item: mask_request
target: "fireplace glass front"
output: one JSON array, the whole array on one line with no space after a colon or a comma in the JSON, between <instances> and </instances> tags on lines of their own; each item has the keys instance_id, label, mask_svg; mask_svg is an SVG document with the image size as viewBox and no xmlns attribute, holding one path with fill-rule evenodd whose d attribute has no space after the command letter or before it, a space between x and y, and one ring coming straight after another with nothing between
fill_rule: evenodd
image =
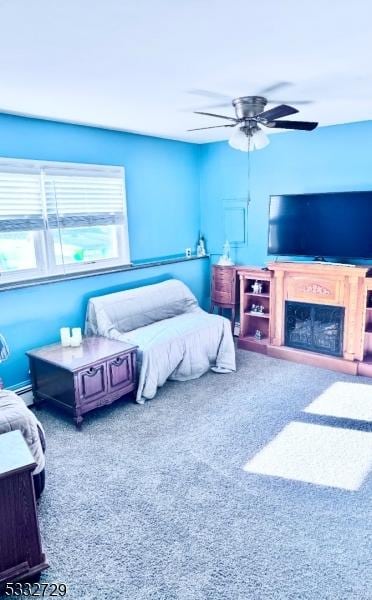
<instances>
[{"instance_id":1,"label":"fireplace glass front","mask_svg":"<svg viewBox=\"0 0 372 600\"><path fill-rule=\"evenodd\" d=\"M285 345L292 347L335 356L342 356L343 344L343 339L344 307L339 307L290 301L286 301L285 306Z\"/></svg>"}]
</instances>

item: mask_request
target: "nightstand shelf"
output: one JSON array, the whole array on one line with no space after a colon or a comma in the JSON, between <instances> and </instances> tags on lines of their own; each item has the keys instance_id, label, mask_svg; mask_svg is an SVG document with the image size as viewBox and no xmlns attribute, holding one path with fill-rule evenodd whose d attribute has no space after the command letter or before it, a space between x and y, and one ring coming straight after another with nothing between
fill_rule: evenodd
<instances>
[{"instance_id":1,"label":"nightstand shelf","mask_svg":"<svg viewBox=\"0 0 372 600\"><path fill-rule=\"evenodd\" d=\"M363 359L358 366L358 374L371 377L372 375L372 302L372 281L368 278L366 281L365 315L364 326Z\"/></svg>"},{"instance_id":2,"label":"nightstand shelf","mask_svg":"<svg viewBox=\"0 0 372 600\"><path fill-rule=\"evenodd\" d=\"M247 292L246 291L245 296L249 297L264 298L270 298L270 294L260 293L255 293Z\"/></svg>"},{"instance_id":3,"label":"nightstand shelf","mask_svg":"<svg viewBox=\"0 0 372 600\"><path fill-rule=\"evenodd\" d=\"M272 309L271 294L271 286L272 272L256 268L243 267L237 271L240 283L240 296L241 300L240 313L240 333L238 343L238 347L266 354L271 332L271 313ZM258 282L262 287L262 292L253 292L254 287ZM263 312L253 311L254 306L262 307ZM262 335L260 339L256 337L257 331Z\"/></svg>"}]
</instances>

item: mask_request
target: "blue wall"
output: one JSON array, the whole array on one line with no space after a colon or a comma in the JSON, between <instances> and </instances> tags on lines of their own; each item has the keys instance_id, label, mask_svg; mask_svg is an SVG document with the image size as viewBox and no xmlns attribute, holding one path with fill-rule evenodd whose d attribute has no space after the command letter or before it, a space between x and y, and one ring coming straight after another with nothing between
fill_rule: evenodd
<instances>
[{"instance_id":1,"label":"blue wall","mask_svg":"<svg viewBox=\"0 0 372 600\"><path fill-rule=\"evenodd\" d=\"M199 228L199 199L198 148L192 144L133 134L12 116L0 114L0 157L23 158L125 166L131 257L132 261L183 253L186 247L196 245Z\"/></svg>"},{"instance_id":2,"label":"blue wall","mask_svg":"<svg viewBox=\"0 0 372 600\"><path fill-rule=\"evenodd\" d=\"M245 198L247 191L247 155L230 148L226 142L196 145L131 134L10 116L0 115L0 156L10 157L120 165L125 166L131 253L133 261L182 254L185 247L195 246L199 227L206 236L208 250L220 255L224 238L223 200ZM266 260L268 198L270 194L361 189L372 189L372 121L322 128L310 133L292 132L272 135L269 147L251 154L251 201L248 211L248 245L233 250L233 257L238 264L263 265ZM82 325L88 297L172 277L179 277L189 285L202 303L206 304L209 286L209 267L207 259L115 274L97 276L10 291L0 292L0 330L8 339L12 353L11 358L0 367L0 374L8 386L28 380L27 366L24 351L57 340L59 327L65 325Z\"/></svg>"},{"instance_id":3,"label":"blue wall","mask_svg":"<svg viewBox=\"0 0 372 600\"><path fill-rule=\"evenodd\" d=\"M28 382L28 365L25 354L27 350L58 341L60 326L83 327L87 303L90 297L166 280L173 277L180 279L190 287L201 302L208 296L208 283L209 259L201 259L131 271L87 277L68 281L23 288L0 292L0 330L9 342L11 354L8 360L0 366L0 374L7 387Z\"/></svg>"},{"instance_id":4,"label":"blue wall","mask_svg":"<svg viewBox=\"0 0 372 600\"><path fill-rule=\"evenodd\" d=\"M0 115L0 156L7 157L103 164L124 166L125 170L131 256L133 261L183 254L185 247L195 247L200 226L199 197L198 147L192 144L133 134L5 115ZM0 374L8 387L28 380L27 362L24 355L25 350L56 341L60 325L82 325L88 297L171 277L178 277L188 283L201 302L208 294L205 285L207 281L207 259L112 275L104 275L9 291L0 291L0 330L7 338L11 351L10 359L0 366Z\"/></svg>"},{"instance_id":5,"label":"blue wall","mask_svg":"<svg viewBox=\"0 0 372 600\"><path fill-rule=\"evenodd\" d=\"M244 247L237 248L231 253L237 263L262 266L266 261L268 203L270 194L322 192L372 189L372 121L325 127L309 132L289 132L270 136L270 146L251 154L251 202L248 209L248 244ZM231 149L226 142L202 145L200 153L200 173L201 229L206 235L210 252L221 253L224 237L223 201L227 199L244 198L247 194L247 154Z\"/></svg>"}]
</instances>

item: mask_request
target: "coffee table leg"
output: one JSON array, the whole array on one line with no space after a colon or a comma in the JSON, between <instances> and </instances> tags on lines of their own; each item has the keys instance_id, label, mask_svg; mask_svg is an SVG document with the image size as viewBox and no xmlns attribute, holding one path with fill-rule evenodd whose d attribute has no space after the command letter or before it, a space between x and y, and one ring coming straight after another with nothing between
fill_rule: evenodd
<instances>
[{"instance_id":1,"label":"coffee table leg","mask_svg":"<svg viewBox=\"0 0 372 600\"><path fill-rule=\"evenodd\" d=\"M33 402L36 409L40 409L43 399L39 398L37 390L38 390L37 379L35 367L34 363L32 359L30 359L30 373L32 389L33 397Z\"/></svg>"},{"instance_id":2,"label":"coffee table leg","mask_svg":"<svg viewBox=\"0 0 372 600\"><path fill-rule=\"evenodd\" d=\"M81 429L82 424L83 420L83 418L80 413L81 412L75 411L74 421L77 429Z\"/></svg>"},{"instance_id":3,"label":"coffee table leg","mask_svg":"<svg viewBox=\"0 0 372 600\"><path fill-rule=\"evenodd\" d=\"M36 409L36 410L40 410L42 406L44 403L44 399L39 397L38 393L37 392L33 392L33 404Z\"/></svg>"}]
</instances>

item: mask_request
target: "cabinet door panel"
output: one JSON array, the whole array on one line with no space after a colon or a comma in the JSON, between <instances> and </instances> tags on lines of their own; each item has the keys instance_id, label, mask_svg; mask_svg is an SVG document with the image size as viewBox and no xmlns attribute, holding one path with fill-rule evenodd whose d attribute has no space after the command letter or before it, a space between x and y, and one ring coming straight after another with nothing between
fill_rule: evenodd
<instances>
[{"instance_id":1,"label":"cabinet door panel","mask_svg":"<svg viewBox=\"0 0 372 600\"><path fill-rule=\"evenodd\" d=\"M93 366L79 373L79 388L81 400L89 402L105 394L107 391L106 378L107 380L106 369L105 363Z\"/></svg>"},{"instance_id":2,"label":"cabinet door panel","mask_svg":"<svg viewBox=\"0 0 372 600\"><path fill-rule=\"evenodd\" d=\"M130 353L122 355L116 357L116 358L109 360L107 364L108 372L108 384L109 392L120 388L124 388L132 382L133 378L132 357Z\"/></svg>"}]
</instances>

